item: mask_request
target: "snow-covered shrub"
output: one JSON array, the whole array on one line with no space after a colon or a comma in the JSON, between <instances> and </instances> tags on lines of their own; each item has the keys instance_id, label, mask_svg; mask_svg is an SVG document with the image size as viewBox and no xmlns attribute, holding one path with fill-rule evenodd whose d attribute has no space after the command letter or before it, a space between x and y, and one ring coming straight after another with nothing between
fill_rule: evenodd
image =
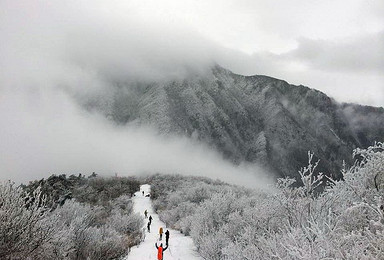
<instances>
[{"instance_id":1,"label":"snow-covered shrub","mask_svg":"<svg viewBox=\"0 0 384 260\"><path fill-rule=\"evenodd\" d=\"M164 200L168 195L177 190L180 185L185 181L180 175L158 175L151 176L148 180L149 183L151 183L151 199L155 201L159 199L160 200ZM155 205L154 203L155 210L157 210Z\"/></svg>"},{"instance_id":2,"label":"snow-covered shrub","mask_svg":"<svg viewBox=\"0 0 384 260\"><path fill-rule=\"evenodd\" d=\"M180 221L187 217L188 216L192 215L195 211L196 205L188 201L184 201L186 202L181 202L176 206L166 210L162 211L159 212L159 216L162 221L166 224L166 227L170 227L181 230L180 229L182 228Z\"/></svg>"},{"instance_id":3,"label":"snow-covered shrub","mask_svg":"<svg viewBox=\"0 0 384 260\"><path fill-rule=\"evenodd\" d=\"M124 212L125 214L129 214L133 213L133 203L131 197L127 195L122 195L111 202L111 207L115 209L119 209L119 210Z\"/></svg>"},{"instance_id":4,"label":"snow-covered shrub","mask_svg":"<svg viewBox=\"0 0 384 260\"><path fill-rule=\"evenodd\" d=\"M318 182L319 178L312 178L308 181L309 185L289 190L289 188L280 189L286 195L278 198L285 202L285 208L289 218L288 225L281 225L281 231L273 233L279 236L280 251L272 251L270 257L276 254L281 258L288 259L319 259L326 258L349 259L383 259L383 248L379 245L383 239L383 214L381 202L384 190L380 190L379 185L375 185L375 177L384 173L384 147L380 143L367 149L356 149L353 156L359 156L361 160L354 165L351 169L343 171L344 180L337 181L331 180L332 185L325 189L325 191L317 196L308 196L310 191ZM268 245L274 245L273 236L270 236Z\"/></svg>"},{"instance_id":5,"label":"snow-covered shrub","mask_svg":"<svg viewBox=\"0 0 384 260\"><path fill-rule=\"evenodd\" d=\"M221 255L221 250L231 241L234 234L232 232L234 229L229 228L232 213L242 210L243 204L239 203L240 195L231 190L227 190L223 188L221 192L214 194L211 199L205 201L197 208L195 213L190 219L191 223L190 230L190 234L194 241L200 253L204 256L209 257L206 259L220 259ZM216 245L213 247L214 241L216 241Z\"/></svg>"},{"instance_id":6,"label":"snow-covered shrub","mask_svg":"<svg viewBox=\"0 0 384 260\"><path fill-rule=\"evenodd\" d=\"M55 231L52 223L42 221L47 213L45 206L45 199L41 195L40 188L29 194L25 193L21 188L10 182L5 183L0 183L0 259L25 259L39 254L41 247L51 239L52 235Z\"/></svg>"},{"instance_id":7,"label":"snow-covered shrub","mask_svg":"<svg viewBox=\"0 0 384 260\"><path fill-rule=\"evenodd\" d=\"M9 182L0 184L0 259L93 259L118 259L126 253L129 245L135 244L141 237L141 229L143 222L141 217L133 213L133 206L130 196L139 186L139 182L132 178L112 178L108 179L98 178L87 179L80 175L76 177L71 175L68 179L65 175L53 175L46 180L35 181L26 186L19 187Z\"/></svg>"},{"instance_id":8,"label":"snow-covered shrub","mask_svg":"<svg viewBox=\"0 0 384 260\"><path fill-rule=\"evenodd\" d=\"M127 196L122 195L111 203L113 205L113 209L111 213L106 222L106 226L116 231L120 234L124 236L126 246L131 247L140 243L143 235L142 227L144 226L144 221L141 215L133 212L133 204L131 199Z\"/></svg>"},{"instance_id":9,"label":"snow-covered shrub","mask_svg":"<svg viewBox=\"0 0 384 260\"><path fill-rule=\"evenodd\" d=\"M132 196L135 191L139 190L139 182L134 178L128 177L112 178L108 178L96 177L94 178L86 179L85 184L76 186L73 190L73 197L78 201L83 203L87 203L93 205L105 205L112 200L116 199L122 195L127 195Z\"/></svg>"},{"instance_id":10,"label":"snow-covered shrub","mask_svg":"<svg viewBox=\"0 0 384 260\"><path fill-rule=\"evenodd\" d=\"M141 230L142 226L143 228L144 223L143 219L139 213L129 214L124 214L126 213L120 211L116 209L112 211L111 215L108 219L106 225L113 229L122 234L129 235Z\"/></svg>"},{"instance_id":11,"label":"snow-covered shrub","mask_svg":"<svg viewBox=\"0 0 384 260\"><path fill-rule=\"evenodd\" d=\"M161 220L165 222L167 226L178 229L182 229L180 221L194 213L198 205L199 205L203 202L210 197L215 187L207 184L203 182L195 180L197 181L183 183L181 188L171 193L167 198L166 210L158 211ZM163 203L158 198L157 203ZM163 207L164 210L164 204Z\"/></svg>"},{"instance_id":12,"label":"snow-covered shrub","mask_svg":"<svg viewBox=\"0 0 384 260\"><path fill-rule=\"evenodd\" d=\"M208 234L205 234L202 236L197 241L195 236L194 240L195 244L197 247L200 254L203 258L203 259L207 259L218 260L223 259L222 250L228 243L229 242L227 238L223 232L219 230L220 231L213 231Z\"/></svg>"},{"instance_id":13,"label":"snow-covered shrub","mask_svg":"<svg viewBox=\"0 0 384 260\"><path fill-rule=\"evenodd\" d=\"M81 256L75 259L88 259L97 260L114 259L118 259L124 255L127 251L127 243L123 235L119 233L115 230L107 226L99 227L90 227L86 229L84 234L87 239L87 246Z\"/></svg>"},{"instance_id":14,"label":"snow-covered shrub","mask_svg":"<svg viewBox=\"0 0 384 260\"><path fill-rule=\"evenodd\" d=\"M115 259L122 256L128 249L128 236L142 227L142 219L137 214L123 214L124 210L120 208L113 210L105 225L100 226L96 220L101 207L93 207L74 201L68 201L63 205L52 212L48 218L57 223L56 232L49 244L44 247L44 254L40 259Z\"/></svg>"},{"instance_id":15,"label":"snow-covered shrub","mask_svg":"<svg viewBox=\"0 0 384 260\"><path fill-rule=\"evenodd\" d=\"M79 259L85 255L88 247L92 240L87 229L95 225L95 218L94 209L88 206L75 201L67 201L63 206L59 207L48 216L48 218L57 223L57 230L54 236L51 240L49 246L46 247L44 251L46 257L50 257L58 259Z\"/></svg>"},{"instance_id":16,"label":"snow-covered shrub","mask_svg":"<svg viewBox=\"0 0 384 260\"><path fill-rule=\"evenodd\" d=\"M303 186L296 187L293 179L279 179L276 185L276 191L272 193L244 192L233 186L205 182L206 186L199 194L199 186L194 186L195 180L188 178L179 178L177 187L167 190L167 185L162 183L161 200L156 200L161 217L179 228L186 234L190 234L201 255L206 259L365 259L384 259L384 144L378 143L366 149L356 149L353 154L358 161L349 169L343 168L343 180L333 180L316 171L317 162L313 162L313 155L309 152L308 165L299 172Z\"/></svg>"}]
</instances>

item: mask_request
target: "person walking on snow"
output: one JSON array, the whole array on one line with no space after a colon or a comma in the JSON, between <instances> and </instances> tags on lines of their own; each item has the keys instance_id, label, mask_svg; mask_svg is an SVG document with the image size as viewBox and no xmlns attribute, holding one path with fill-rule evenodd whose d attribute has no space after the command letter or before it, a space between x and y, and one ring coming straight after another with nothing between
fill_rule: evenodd
<instances>
[{"instance_id":1,"label":"person walking on snow","mask_svg":"<svg viewBox=\"0 0 384 260\"><path fill-rule=\"evenodd\" d=\"M152 221L152 219L153 219L151 215L150 214L149 221L150 225Z\"/></svg>"},{"instance_id":2,"label":"person walking on snow","mask_svg":"<svg viewBox=\"0 0 384 260\"><path fill-rule=\"evenodd\" d=\"M167 230L165 233L166 242L166 246L168 246L169 237L169 233L170 233L168 229Z\"/></svg>"},{"instance_id":3,"label":"person walking on snow","mask_svg":"<svg viewBox=\"0 0 384 260\"><path fill-rule=\"evenodd\" d=\"M163 260L163 253L168 247L167 245L164 249L163 246L162 242L159 247L158 245L157 247L157 243L155 243L155 246L158 251L158 258L156 259L161 260Z\"/></svg>"},{"instance_id":4,"label":"person walking on snow","mask_svg":"<svg viewBox=\"0 0 384 260\"><path fill-rule=\"evenodd\" d=\"M144 212L145 218L147 218L147 213L148 213L146 209Z\"/></svg>"},{"instance_id":5,"label":"person walking on snow","mask_svg":"<svg viewBox=\"0 0 384 260\"><path fill-rule=\"evenodd\" d=\"M148 222L147 227L149 234L150 232L150 228L151 222Z\"/></svg>"},{"instance_id":6,"label":"person walking on snow","mask_svg":"<svg viewBox=\"0 0 384 260\"><path fill-rule=\"evenodd\" d=\"M159 230L160 240L162 240L163 230L163 229L161 226Z\"/></svg>"}]
</instances>

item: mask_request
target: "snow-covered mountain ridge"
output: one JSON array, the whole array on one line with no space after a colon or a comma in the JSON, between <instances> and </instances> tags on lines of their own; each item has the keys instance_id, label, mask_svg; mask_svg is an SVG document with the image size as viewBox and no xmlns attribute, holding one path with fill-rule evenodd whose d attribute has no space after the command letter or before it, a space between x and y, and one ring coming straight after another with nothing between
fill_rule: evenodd
<instances>
[{"instance_id":1,"label":"snow-covered mountain ridge","mask_svg":"<svg viewBox=\"0 0 384 260\"><path fill-rule=\"evenodd\" d=\"M184 135L197 139L215 148L227 158L236 163L244 161L260 163L280 176L296 176L298 169L307 164L307 151L311 150L321 160L320 170L337 176L343 160L348 160L353 149L357 147L366 147L374 142L384 140L384 109L350 104L341 104L319 91L301 85L295 86L284 81L265 76L244 76L235 74L219 66L215 66L204 75L192 76L186 79L165 82L116 84L112 94L102 102L88 101L83 105L100 111L117 123L145 124L154 126L162 133Z\"/></svg>"}]
</instances>

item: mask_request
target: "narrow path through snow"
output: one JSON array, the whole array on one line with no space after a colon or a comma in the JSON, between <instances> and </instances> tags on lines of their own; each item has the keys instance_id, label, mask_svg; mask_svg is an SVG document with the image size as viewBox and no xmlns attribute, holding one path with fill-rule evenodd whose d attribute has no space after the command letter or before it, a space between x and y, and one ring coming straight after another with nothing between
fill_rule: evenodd
<instances>
[{"instance_id":1,"label":"narrow path through snow","mask_svg":"<svg viewBox=\"0 0 384 260\"><path fill-rule=\"evenodd\" d=\"M159 242L159 228L163 226L164 232L167 230L164 223L160 221L158 216L154 211L149 197L142 196L142 192L143 190L145 195L150 193L150 185L146 184L141 186L140 191L135 193L133 199L135 212L139 213L144 217L144 211L148 210L148 217L145 221L145 238L143 242L137 246L131 248L131 252L126 256L125 260L144 260L146 259L157 260L157 250L155 246L156 241L160 244L161 241L165 246L165 234L163 234L163 239ZM183 235L178 231L168 228L170 233L169 244L169 248L164 253L164 260L201 260L202 258L198 254L191 238ZM147 232L147 225L149 216L152 216L153 220L150 229L150 233Z\"/></svg>"}]
</instances>

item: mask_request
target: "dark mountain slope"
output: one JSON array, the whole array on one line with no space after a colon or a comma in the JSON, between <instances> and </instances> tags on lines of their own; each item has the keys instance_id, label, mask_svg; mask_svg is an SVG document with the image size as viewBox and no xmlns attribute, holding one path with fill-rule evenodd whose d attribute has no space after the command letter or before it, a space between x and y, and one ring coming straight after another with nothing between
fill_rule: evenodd
<instances>
[{"instance_id":1,"label":"dark mountain slope","mask_svg":"<svg viewBox=\"0 0 384 260\"><path fill-rule=\"evenodd\" d=\"M307 164L307 151L312 151L321 160L320 169L325 172L339 177L339 168L344 160L351 162L350 153L355 147L366 146L374 141L384 139L383 109L374 110L356 105L341 105L321 92L307 87L291 85L284 81L265 76L244 76L235 74L216 65L210 72L202 76L194 76L184 80L146 84L121 84L116 87L114 96L105 107L95 107L101 110L109 117L118 123L147 124L154 126L161 132L166 134L170 133L190 136L216 148L227 158L237 163L243 161L258 162L282 176L296 176L299 169ZM372 122L371 117L382 120ZM358 114L359 120L354 119Z\"/></svg>"}]
</instances>

